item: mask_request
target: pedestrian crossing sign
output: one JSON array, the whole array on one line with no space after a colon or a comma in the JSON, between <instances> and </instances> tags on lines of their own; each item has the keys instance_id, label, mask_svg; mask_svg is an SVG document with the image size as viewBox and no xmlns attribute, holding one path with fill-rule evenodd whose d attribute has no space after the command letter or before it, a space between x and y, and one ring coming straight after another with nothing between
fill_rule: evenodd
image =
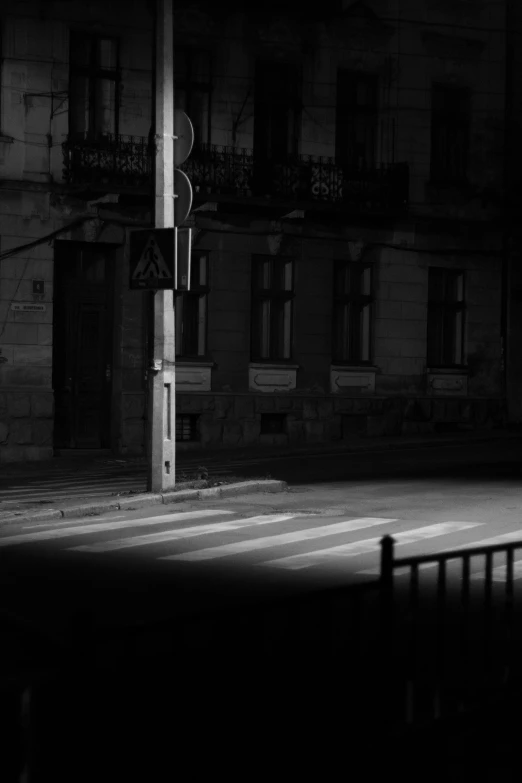
<instances>
[{"instance_id":1,"label":"pedestrian crossing sign","mask_svg":"<svg viewBox=\"0 0 522 783\"><path fill-rule=\"evenodd\" d=\"M138 280L145 280L152 278L167 279L172 276L163 256L154 234L151 234L140 257L138 264L135 269L133 275L133 279Z\"/></svg>"},{"instance_id":2,"label":"pedestrian crossing sign","mask_svg":"<svg viewBox=\"0 0 522 783\"><path fill-rule=\"evenodd\" d=\"M175 232L174 228L143 231L135 231L131 233L130 252L130 276L129 285L131 289L174 289L175 241Z\"/></svg>"}]
</instances>

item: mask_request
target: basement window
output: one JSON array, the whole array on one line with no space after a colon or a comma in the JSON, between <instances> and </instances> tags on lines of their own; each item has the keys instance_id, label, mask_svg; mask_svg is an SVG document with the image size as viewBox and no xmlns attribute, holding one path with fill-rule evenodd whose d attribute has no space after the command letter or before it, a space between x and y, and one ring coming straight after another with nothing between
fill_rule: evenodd
<instances>
[{"instance_id":1,"label":"basement window","mask_svg":"<svg viewBox=\"0 0 522 783\"><path fill-rule=\"evenodd\" d=\"M264 414L261 414L261 426L260 433L261 435L272 434L284 434L285 430L286 414L273 413L268 413Z\"/></svg>"},{"instance_id":2,"label":"basement window","mask_svg":"<svg viewBox=\"0 0 522 783\"><path fill-rule=\"evenodd\" d=\"M176 415L176 440L179 442L199 441L199 415Z\"/></svg>"}]
</instances>

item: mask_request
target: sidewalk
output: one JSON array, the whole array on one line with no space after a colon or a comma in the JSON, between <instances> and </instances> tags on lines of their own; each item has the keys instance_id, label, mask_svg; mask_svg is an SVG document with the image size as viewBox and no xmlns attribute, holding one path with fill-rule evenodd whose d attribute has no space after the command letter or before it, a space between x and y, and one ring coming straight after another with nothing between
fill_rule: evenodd
<instances>
[{"instance_id":1,"label":"sidewalk","mask_svg":"<svg viewBox=\"0 0 522 783\"><path fill-rule=\"evenodd\" d=\"M310 458L338 454L385 453L408 449L506 442L522 442L522 433L508 430L485 430L476 432L421 435L404 437L362 438L333 443L286 447L272 446L178 452L176 470L177 483L174 492L156 494L146 493L146 461L144 457L119 457L108 454L90 456L85 452L76 457L56 457L49 461L5 464L0 466L0 525L28 518L39 521L70 517L94 516L104 512L126 508L139 508L153 505L260 491L281 491L286 485L271 474L274 459ZM252 466L259 466L258 474L252 477ZM248 464L248 481L242 481Z\"/></svg>"}]
</instances>

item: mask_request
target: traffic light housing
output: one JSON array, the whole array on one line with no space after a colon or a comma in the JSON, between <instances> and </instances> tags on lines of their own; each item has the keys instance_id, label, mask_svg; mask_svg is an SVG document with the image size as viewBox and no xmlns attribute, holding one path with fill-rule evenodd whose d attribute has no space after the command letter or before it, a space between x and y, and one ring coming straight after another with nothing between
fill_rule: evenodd
<instances>
[{"instance_id":1,"label":"traffic light housing","mask_svg":"<svg viewBox=\"0 0 522 783\"><path fill-rule=\"evenodd\" d=\"M181 227L189 215L192 204L192 187L189 179L185 173L177 167L186 161L191 152L194 140L194 133L191 120L183 110L176 109L174 113L174 182L174 193L175 197L174 208L174 255L175 263L174 288L178 291L190 291L191 263L192 229Z\"/></svg>"}]
</instances>

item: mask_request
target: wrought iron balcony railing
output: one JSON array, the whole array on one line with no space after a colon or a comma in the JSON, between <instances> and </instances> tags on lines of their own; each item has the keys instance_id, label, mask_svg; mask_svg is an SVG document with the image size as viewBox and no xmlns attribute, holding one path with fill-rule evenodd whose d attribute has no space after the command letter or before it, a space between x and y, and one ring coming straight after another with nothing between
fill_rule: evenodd
<instances>
[{"instance_id":1,"label":"wrought iron balcony railing","mask_svg":"<svg viewBox=\"0 0 522 783\"><path fill-rule=\"evenodd\" d=\"M195 150L182 167L190 178L196 193L220 194L243 197L264 197L272 199L304 203L321 202L343 204L371 208L405 206L408 201L409 173L407 164L388 164L369 169L337 164L332 158L308 155L292 156L282 163L263 160L250 150L214 145L206 145Z\"/></svg>"},{"instance_id":2,"label":"wrought iron balcony railing","mask_svg":"<svg viewBox=\"0 0 522 783\"><path fill-rule=\"evenodd\" d=\"M182 167L191 180L195 194L221 197L265 199L303 205L315 202L350 206L369 210L400 208L408 203L409 172L407 164L388 164L366 169L337 164L332 158L307 155L289 157L285 162L279 163L262 159L251 150L215 145L203 145L195 149ZM151 184L152 158L147 138L128 136L106 136L96 141L85 138L70 138L64 144L65 179L69 184L104 187L147 189Z\"/></svg>"},{"instance_id":3,"label":"wrought iron balcony railing","mask_svg":"<svg viewBox=\"0 0 522 783\"><path fill-rule=\"evenodd\" d=\"M147 138L136 136L107 134L93 140L87 136L70 136L63 145L64 161L64 179L68 184L82 186L91 186L139 189L146 189L150 188L151 168L151 157Z\"/></svg>"}]
</instances>

